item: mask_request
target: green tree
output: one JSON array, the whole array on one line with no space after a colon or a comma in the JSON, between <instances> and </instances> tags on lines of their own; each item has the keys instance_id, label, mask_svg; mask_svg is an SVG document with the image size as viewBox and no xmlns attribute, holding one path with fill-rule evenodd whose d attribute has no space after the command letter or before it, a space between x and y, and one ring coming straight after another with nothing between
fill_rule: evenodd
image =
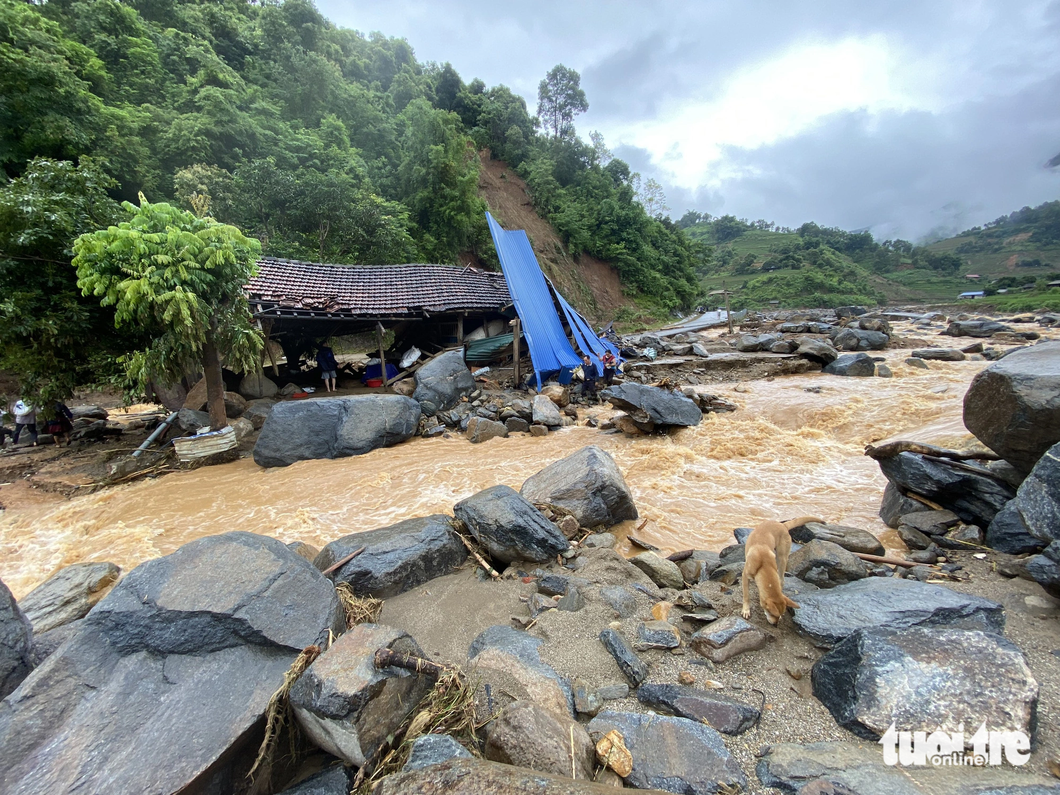
<instances>
[{"instance_id":1,"label":"green tree","mask_svg":"<svg viewBox=\"0 0 1060 795\"><path fill-rule=\"evenodd\" d=\"M146 330L156 335L152 344L129 360L129 375L143 384L153 379L174 381L186 373L202 369L206 379L210 423L215 430L227 426L221 372L222 355L233 369L256 367L263 337L254 327L242 288L252 276L261 244L244 236L238 229L164 203L151 204L142 198L140 206L124 203L129 219L109 228L80 236L74 245L78 284L84 293L98 298L103 306L114 306L116 324Z\"/></svg>"},{"instance_id":2,"label":"green tree","mask_svg":"<svg viewBox=\"0 0 1060 795\"><path fill-rule=\"evenodd\" d=\"M538 115L544 128L556 139L569 139L575 137L574 120L575 116L588 110L589 104L584 91L580 86L580 74L576 71L558 63L539 84L538 97Z\"/></svg>"}]
</instances>

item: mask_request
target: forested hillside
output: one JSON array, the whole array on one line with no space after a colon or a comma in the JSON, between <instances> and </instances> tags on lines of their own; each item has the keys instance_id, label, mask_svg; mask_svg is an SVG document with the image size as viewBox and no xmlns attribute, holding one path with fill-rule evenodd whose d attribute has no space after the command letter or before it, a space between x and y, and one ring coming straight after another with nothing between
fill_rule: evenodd
<instances>
[{"instance_id":1,"label":"forested hillside","mask_svg":"<svg viewBox=\"0 0 1060 795\"><path fill-rule=\"evenodd\" d=\"M137 344L113 332L112 314L78 292L69 262L74 237L125 217L119 201L170 201L239 228L260 240L265 254L341 263L458 262L464 256L496 265L479 190L480 157L502 158L525 180L535 209L558 231L565 257L588 255L613 265L631 299L659 313L695 305L699 291L695 271L705 265L709 250L683 236L624 162L611 157L599 136L589 145L575 135L573 119L588 106L576 72L557 65L541 83L540 121L510 89L462 79L449 64L420 63L407 41L336 28L306 0L255 3L242 0L53 0L40 4L0 0L0 162L8 179L0 197L0 368L18 373L31 389L44 378L55 395Z\"/></svg>"}]
</instances>

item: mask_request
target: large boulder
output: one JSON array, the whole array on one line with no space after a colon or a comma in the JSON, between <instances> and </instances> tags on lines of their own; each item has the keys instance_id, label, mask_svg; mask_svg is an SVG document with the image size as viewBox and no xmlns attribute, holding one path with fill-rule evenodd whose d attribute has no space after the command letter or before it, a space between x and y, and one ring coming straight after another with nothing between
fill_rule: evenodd
<instances>
[{"instance_id":1,"label":"large boulder","mask_svg":"<svg viewBox=\"0 0 1060 795\"><path fill-rule=\"evenodd\" d=\"M521 495L532 503L553 505L571 513L582 527L611 526L625 520L638 518L638 512L627 484L610 454L595 445L590 445L549 465L525 481L520 491Z\"/></svg>"},{"instance_id":2,"label":"large boulder","mask_svg":"<svg viewBox=\"0 0 1060 795\"><path fill-rule=\"evenodd\" d=\"M696 721L684 718L611 711L600 712L587 726L590 736L597 742L610 731L618 731L632 757L632 770L624 780L635 789L657 788L689 795L706 795L724 789L746 789L748 782L738 763L731 757L721 736L713 729Z\"/></svg>"},{"instance_id":3,"label":"large boulder","mask_svg":"<svg viewBox=\"0 0 1060 795\"><path fill-rule=\"evenodd\" d=\"M121 569L113 563L101 562L97 563L76 563L61 569L19 601L19 606L33 626L35 635L42 633L84 617L116 581Z\"/></svg>"},{"instance_id":4,"label":"large boulder","mask_svg":"<svg viewBox=\"0 0 1060 795\"><path fill-rule=\"evenodd\" d=\"M1040 459L1019 487L1015 498L1006 504L996 515L986 530L986 543L995 549L1011 554L1038 551L1060 538L1060 442L1048 450Z\"/></svg>"},{"instance_id":5,"label":"large boulder","mask_svg":"<svg viewBox=\"0 0 1060 795\"><path fill-rule=\"evenodd\" d=\"M345 536L326 545L315 558L314 565L323 572L363 547L364 551L329 575L333 582L347 582L357 595L386 599L416 587L432 579L449 573L462 564L467 557L467 550L453 529L451 517L439 514L404 521L386 527Z\"/></svg>"},{"instance_id":6,"label":"large boulder","mask_svg":"<svg viewBox=\"0 0 1060 795\"><path fill-rule=\"evenodd\" d=\"M988 447L1024 474L1028 473L1043 454L1053 445L1060 442L1060 341L1052 341L1015 351L983 370L973 379L964 399L964 422L967 428Z\"/></svg>"},{"instance_id":7,"label":"large boulder","mask_svg":"<svg viewBox=\"0 0 1060 795\"><path fill-rule=\"evenodd\" d=\"M560 530L529 502L508 486L498 485L477 493L456 504L454 508L455 517L466 525L478 541L484 545L495 560L507 563L517 559L541 563L549 562L571 546Z\"/></svg>"},{"instance_id":8,"label":"large boulder","mask_svg":"<svg viewBox=\"0 0 1060 795\"><path fill-rule=\"evenodd\" d=\"M626 412L634 424L642 431L649 432L670 426L695 426L701 422L702 412L692 400L678 393L647 385L631 383L625 383L609 387L601 393L601 397L609 401L613 407Z\"/></svg>"},{"instance_id":9,"label":"large boulder","mask_svg":"<svg viewBox=\"0 0 1060 795\"><path fill-rule=\"evenodd\" d=\"M956 337L966 337L985 338L990 337L999 332L1005 332L1012 331L1011 327L992 320L970 320L966 321L956 321L950 322L945 330L940 334Z\"/></svg>"},{"instance_id":10,"label":"large boulder","mask_svg":"<svg viewBox=\"0 0 1060 795\"><path fill-rule=\"evenodd\" d=\"M532 422L551 428L559 426L563 424L563 418L555 402L545 395L541 394L534 396L532 406Z\"/></svg>"},{"instance_id":11,"label":"large boulder","mask_svg":"<svg viewBox=\"0 0 1060 795\"><path fill-rule=\"evenodd\" d=\"M872 351L884 350L891 340L887 334L880 331L857 328L844 328L834 333L831 340L836 348L845 351Z\"/></svg>"},{"instance_id":12,"label":"large boulder","mask_svg":"<svg viewBox=\"0 0 1060 795\"><path fill-rule=\"evenodd\" d=\"M0 580L0 700L8 696L29 674L33 666L33 636L31 624L20 609L9 589Z\"/></svg>"},{"instance_id":13,"label":"large boulder","mask_svg":"<svg viewBox=\"0 0 1060 795\"><path fill-rule=\"evenodd\" d=\"M824 367L823 372L832 375L851 377L871 377L875 375L876 369L875 361L866 353L844 354Z\"/></svg>"},{"instance_id":14,"label":"large boulder","mask_svg":"<svg viewBox=\"0 0 1060 795\"><path fill-rule=\"evenodd\" d=\"M1002 606L980 597L963 594L942 586L895 578L870 577L844 585L798 596L800 607L794 611L794 622L797 628L820 645L833 645L860 629L877 628L903 629L916 626L947 626L998 632L1003 631L1005 618Z\"/></svg>"},{"instance_id":15,"label":"large boulder","mask_svg":"<svg viewBox=\"0 0 1060 795\"><path fill-rule=\"evenodd\" d=\"M793 575L820 588L830 588L869 576L868 567L857 555L830 541L815 538L792 553L789 558L787 571Z\"/></svg>"},{"instance_id":16,"label":"large boulder","mask_svg":"<svg viewBox=\"0 0 1060 795\"><path fill-rule=\"evenodd\" d=\"M470 644L467 655L472 676L479 684L479 692L476 696L483 719L488 719L515 700L529 701L559 715L575 716L573 694L569 681L540 659L539 648L545 641L526 632L508 626L496 625L481 632Z\"/></svg>"},{"instance_id":17,"label":"large boulder","mask_svg":"<svg viewBox=\"0 0 1060 795\"><path fill-rule=\"evenodd\" d=\"M897 731L939 730L944 732L975 731L984 721L992 731L1020 731L1033 734L1039 688L1020 649L1000 635L974 630L917 627L903 630L883 629L861 630L846 638L812 667L813 694L826 706L840 725L865 739L879 739L893 724Z\"/></svg>"},{"instance_id":18,"label":"large boulder","mask_svg":"<svg viewBox=\"0 0 1060 795\"><path fill-rule=\"evenodd\" d=\"M893 482L888 481L885 487L878 514L887 526L893 528L898 528L900 518L904 515L924 510L924 504L904 495L902 491Z\"/></svg>"},{"instance_id":19,"label":"large boulder","mask_svg":"<svg viewBox=\"0 0 1060 795\"><path fill-rule=\"evenodd\" d=\"M902 452L897 455L879 460L879 465L886 478L903 492L912 492L928 499L946 509L950 510L967 523L985 527L993 520L995 516L1015 495L1015 490L1006 482L990 470L967 462L954 462L910 452Z\"/></svg>"},{"instance_id":20,"label":"large boulder","mask_svg":"<svg viewBox=\"0 0 1060 795\"><path fill-rule=\"evenodd\" d=\"M811 522L792 529L790 535L793 541L801 544L805 544L817 539L831 542L851 552L878 555L884 555L885 549L881 542L871 533L863 529L837 525Z\"/></svg>"},{"instance_id":21,"label":"large boulder","mask_svg":"<svg viewBox=\"0 0 1060 795\"><path fill-rule=\"evenodd\" d=\"M451 409L465 396L475 391L475 383L473 375L465 364L462 349L444 353L421 367L415 374L415 389L412 398L420 404L423 415L432 416L438 412Z\"/></svg>"},{"instance_id":22,"label":"large boulder","mask_svg":"<svg viewBox=\"0 0 1060 795\"><path fill-rule=\"evenodd\" d=\"M361 767L401 724L407 715L431 688L433 683L429 676L399 667L377 668L374 661L375 652L384 649L421 658L425 656L416 642L405 631L375 624L359 624L348 631L315 660L290 689L290 704L299 725L316 746L351 765Z\"/></svg>"},{"instance_id":23,"label":"large boulder","mask_svg":"<svg viewBox=\"0 0 1060 795\"><path fill-rule=\"evenodd\" d=\"M1040 555L1034 555L1023 561L1022 566L1028 575L1042 586L1045 591L1055 598L1060 598L1060 541L1053 541Z\"/></svg>"},{"instance_id":24,"label":"large boulder","mask_svg":"<svg viewBox=\"0 0 1060 795\"><path fill-rule=\"evenodd\" d=\"M222 791L228 778L248 771L236 767L256 750L264 712L296 656L308 645L326 643L330 633L341 633L346 625L334 588L311 564L276 540L239 531L192 541L169 556L148 561L130 572L80 623L74 635L45 660L0 707L0 791L10 795L29 795L38 793Z\"/></svg>"},{"instance_id":25,"label":"large boulder","mask_svg":"<svg viewBox=\"0 0 1060 795\"><path fill-rule=\"evenodd\" d=\"M373 790L373 795L478 795L486 793L490 795L606 795L615 791L613 786L581 779L573 780L568 776L553 775L515 766L476 759L460 759L451 760L417 770L405 771L382 779Z\"/></svg>"},{"instance_id":26,"label":"large boulder","mask_svg":"<svg viewBox=\"0 0 1060 795\"><path fill-rule=\"evenodd\" d=\"M527 701L516 701L505 708L489 725L484 755L488 760L548 773L586 780L592 777L594 765L594 746L586 731L581 725L565 714L558 714Z\"/></svg>"},{"instance_id":27,"label":"large boulder","mask_svg":"<svg viewBox=\"0 0 1060 795\"><path fill-rule=\"evenodd\" d=\"M914 350L911 354L912 357L923 360L946 361L950 362L963 361L966 359L966 355L962 351L954 349L934 348L929 349L920 349Z\"/></svg>"},{"instance_id":28,"label":"large boulder","mask_svg":"<svg viewBox=\"0 0 1060 795\"><path fill-rule=\"evenodd\" d=\"M279 391L278 385L261 372L252 372L245 375L238 385L238 393L249 401L257 399L272 398L276 396Z\"/></svg>"},{"instance_id":29,"label":"large boulder","mask_svg":"<svg viewBox=\"0 0 1060 795\"><path fill-rule=\"evenodd\" d=\"M478 416L473 416L469 419L466 431L466 438L472 443L481 443L494 438L506 438L510 432L504 423Z\"/></svg>"},{"instance_id":30,"label":"large boulder","mask_svg":"<svg viewBox=\"0 0 1060 795\"><path fill-rule=\"evenodd\" d=\"M279 403L269 413L254 448L253 454L255 462L264 467L285 466L301 460L345 457L363 454L380 447L388 447L409 439L417 430L421 416L420 405L412 399L398 395L374 395L348 398L327 398Z\"/></svg>"},{"instance_id":31,"label":"large boulder","mask_svg":"<svg viewBox=\"0 0 1060 795\"><path fill-rule=\"evenodd\" d=\"M835 348L826 342L817 339L809 338L799 338L799 346L795 353L803 358L823 365L827 365L836 360L839 355Z\"/></svg>"}]
</instances>

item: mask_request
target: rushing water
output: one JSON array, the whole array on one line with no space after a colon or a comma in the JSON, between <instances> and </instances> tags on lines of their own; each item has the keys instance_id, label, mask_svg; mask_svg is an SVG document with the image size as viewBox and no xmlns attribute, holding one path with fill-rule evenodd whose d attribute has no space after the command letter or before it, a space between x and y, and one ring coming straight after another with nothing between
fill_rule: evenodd
<instances>
[{"instance_id":1,"label":"rushing water","mask_svg":"<svg viewBox=\"0 0 1060 795\"><path fill-rule=\"evenodd\" d=\"M876 515L885 482L875 462L863 455L864 444L898 436L960 447L970 439L961 422L962 399L968 383L985 362L933 363L931 372L904 366L904 351L888 353L894 379L839 378L813 374L711 388L741 406L736 413L705 416L702 425L663 436L631 438L582 426L569 427L544 438L521 436L472 445L462 438L413 441L355 458L301 462L283 469L263 470L248 459L106 490L55 505L8 511L0 522L0 577L19 598L57 569L72 562L110 560L127 570L146 559L169 553L196 537L239 529L319 546L340 536L435 512L451 513L453 503L481 489L503 482L518 489L526 477L582 446L595 443L613 454L633 493L642 517L617 529L624 534L648 519L637 535L671 551L692 547L718 549L732 541L732 529L766 519L818 514L830 521L862 527L880 535L886 545L899 544Z\"/></svg>"}]
</instances>

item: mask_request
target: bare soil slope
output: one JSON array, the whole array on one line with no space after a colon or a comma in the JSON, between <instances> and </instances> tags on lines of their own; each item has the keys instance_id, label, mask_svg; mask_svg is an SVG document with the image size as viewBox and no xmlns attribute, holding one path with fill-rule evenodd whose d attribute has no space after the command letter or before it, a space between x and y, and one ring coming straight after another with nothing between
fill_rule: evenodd
<instances>
[{"instance_id":1,"label":"bare soil slope","mask_svg":"<svg viewBox=\"0 0 1060 795\"><path fill-rule=\"evenodd\" d=\"M625 296L618 273L610 264L584 253L576 259L569 255L551 224L539 216L533 207L525 182L503 161L490 159L488 151L482 151L481 156L482 165L479 181L479 192L497 221L507 229L522 229L526 231L543 271L570 302L591 320L601 322L611 321L617 308L634 303Z\"/></svg>"}]
</instances>

